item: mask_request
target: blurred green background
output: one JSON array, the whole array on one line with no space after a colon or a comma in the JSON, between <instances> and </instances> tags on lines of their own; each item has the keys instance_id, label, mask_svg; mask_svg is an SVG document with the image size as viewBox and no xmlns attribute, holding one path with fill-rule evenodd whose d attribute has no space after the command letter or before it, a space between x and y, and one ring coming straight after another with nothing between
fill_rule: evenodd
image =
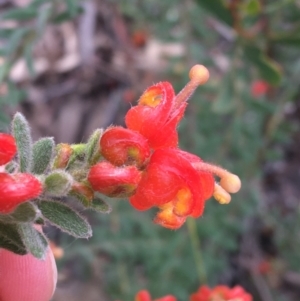
<instances>
[{"instance_id":1,"label":"blurred green background","mask_svg":"<svg viewBox=\"0 0 300 301\"><path fill-rule=\"evenodd\" d=\"M105 0L80 1L76 0L0 0L0 127L2 131L8 131L10 118L15 111L22 111L30 121L35 138L47 135L54 136L57 142L83 142L95 128L123 123L124 115L146 87L160 80L169 80L177 93L187 83L189 68L196 63L201 63L210 70L210 81L198 89L190 101L186 115L180 126L181 147L209 162L219 164L240 176L243 184L242 190L234 196L230 204L221 206L212 200L207 202L204 216L177 231L164 230L151 222L155 212L137 212L125 201L111 201L112 213L107 215L84 212L93 226L94 235L89 241L75 240L52 228L46 229L49 238L64 250L64 256L57 261L59 268L58 288L53 300L116 300L131 301L138 290L147 288L155 298L171 293L183 301L205 281L211 286L222 283L230 286L240 284L253 294L255 301L297 301L300 295L300 209L299 205L300 161L300 122L299 84L300 72L300 1L294 0L171 0L131 0L127 1Z\"/></svg>"}]
</instances>

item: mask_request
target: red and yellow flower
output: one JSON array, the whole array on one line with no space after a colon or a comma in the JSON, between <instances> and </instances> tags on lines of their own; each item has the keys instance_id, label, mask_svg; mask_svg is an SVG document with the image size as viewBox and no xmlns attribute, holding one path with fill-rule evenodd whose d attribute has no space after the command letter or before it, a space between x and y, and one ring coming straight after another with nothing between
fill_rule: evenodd
<instances>
[{"instance_id":1,"label":"red and yellow flower","mask_svg":"<svg viewBox=\"0 0 300 301\"><path fill-rule=\"evenodd\" d=\"M128 112L125 119L128 129L120 127L113 127L106 130L100 140L100 151L105 160L92 167L88 175L88 179L93 189L109 196L128 196L132 206L138 210L146 210L157 206L159 210L153 222L171 229L177 229L184 223L187 217L197 218L203 214L206 200L213 196L222 204L229 203L231 198L230 193L235 193L240 189L241 183L238 177L219 167L204 162L197 156L183 151L178 148L178 139L177 126L183 116L189 98L198 85L205 83L209 76L208 70L200 65L195 65L190 72L190 81L176 97L170 82L159 83L147 89L140 98L137 106L132 107ZM214 175L220 178L220 183L215 183Z\"/></svg>"}]
</instances>

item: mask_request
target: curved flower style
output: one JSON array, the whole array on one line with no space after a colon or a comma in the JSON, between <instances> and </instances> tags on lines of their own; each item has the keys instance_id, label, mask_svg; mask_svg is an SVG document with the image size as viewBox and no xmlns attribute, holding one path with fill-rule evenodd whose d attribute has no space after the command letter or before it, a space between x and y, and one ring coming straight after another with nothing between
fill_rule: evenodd
<instances>
[{"instance_id":1,"label":"curved flower style","mask_svg":"<svg viewBox=\"0 0 300 301\"><path fill-rule=\"evenodd\" d=\"M232 288L230 288L224 285L219 285L212 289L207 286L201 286L196 293L192 294L190 297L190 301L251 301L253 300L251 295L246 292L241 286L236 286Z\"/></svg>"},{"instance_id":2,"label":"curved flower style","mask_svg":"<svg viewBox=\"0 0 300 301\"><path fill-rule=\"evenodd\" d=\"M141 172L134 166L116 167L110 163L103 161L91 167L88 176L88 180L94 190L102 193L108 196L113 197L126 197L130 196L134 193L139 182L141 178Z\"/></svg>"},{"instance_id":3,"label":"curved flower style","mask_svg":"<svg viewBox=\"0 0 300 301\"><path fill-rule=\"evenodd\" d=\"M214 179L212 175L205 171L199 171L194 168L192 162L201 162L200 158L175 148L168 148L166 149L159 149L155 151L151 157L146 169L139 184L135 195L130 198L130 202L132 206L139 210L146 210L154 206L158 206L160 210L154 222L162 225L167 228L176 229L180 227L188 216L198 217L203 213L205 200L212 196L214 191Z\"/></svg>"},{"instance_id":4,"label":"curved flower style","mask_svg":"<svg viewBox=\"0 0 300 301\"><path fill-rule=\"evenodd\" d=\"M0 173L0 213L6 214L11 212L21 203L25 202L29 200L37 197L41 194L42 190L42 185L37 178L30 174L24 173L9 174L7 173Z\"/></svg>"},{"instance_id":5,"label":"curved flower style","mask_svg":"<svg viewBox=\"0 0 300 301\"><path fill-rule=\"evenodd\" d=\"M146 160L150 155L150 150L147 139L143 136L137 132L127 129L120 127L114 127L106 130L102 136L100 140L100 147L102 156L111 163L117 166L126 165L131 165L135 164L138 166L142 166Z\"/></svg>"},{"instance_id":6,"label":"curved flower style","mask_svg":"<svg viewBox=\"0 0 300 301\"><path fill-rule=\"evenodd\" d=\"M15 155L17 150L15 141L14 137L8 134L2 133L0 133L0 165L3 165L7 163L12 160L12 159Z\"/></svg>"},{"instance_id":7,"label":"curved flower style","mask_svg":"<svg viewBox=\"0 0 300 301\"><path fill-rule=\"evenodd\" d=\"M146 290L141 290L136 294L135 299L134 301L152 301L152 300L150 293ZM156 299L153 300L154 301L177 301L177 300L174 296L170 295L169 295Z\"/></svg>"}]
</instances>

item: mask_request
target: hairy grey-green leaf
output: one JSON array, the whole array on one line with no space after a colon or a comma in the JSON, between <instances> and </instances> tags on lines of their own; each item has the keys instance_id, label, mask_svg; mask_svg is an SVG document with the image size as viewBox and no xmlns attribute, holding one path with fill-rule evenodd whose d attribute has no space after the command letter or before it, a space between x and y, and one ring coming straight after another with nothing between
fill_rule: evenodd
<instances>
[{"instance_id":1,"label":"hairy grey-green leaf","mask_svg":"<svg viewBox=\"0 0 300 301\"><path fill-rule=\"evenodd\" d=\"M38 217L39 209L33 204L29 202L28 202L20 204L16 209L15 209L13 213L10 214L0 215L0 220L4 222L11 223L20 223L33 222Z\"/></svg>"},{"instance_id":2,"label":"hairy grey-green leaf","mask_svg":"<svg viewBox=\"0 0 300 301\"><path fill-rule=\"evenodd\" d=\"M98 212L105 213L110 213L112 209L105 201L99 198L95 198L90 205L90 207L89 208L94 210Z\"/></svg>"},{"instance_id":3,"label":"hairy grey-green leaf","mask_svg":"<svg viewBox=\"0 0 300 301\"><path fill-rule=\"evenodd\" d=\"M13 119L12 124L13 133L16 141L18 151L20 171L22 172L26 172L30 171L31 167L32 155L32 141L30 132L30 128L28 123L24 116L20 113L16 113Z\"/></svg>"},{"instance_id":4,"label":"hairy grey-green leaf","mask_svg":"<svg viewBox=\"0 0 300 301\"><path fill-rule=\"evenodd\" d=\"M43 234L38 231L34 228L32 223L24 223L22 224L18 224L18 232L19 232L24 244L25 245L28 252L29 252L35 257L39 259L43 259L45 258L48 245L48 243L46 239Z\"/></svg>"},{"instance_id":5,"label":"hairy grey-green leaf","mask_svg":"<svg viewBox=\"0 0 300 301\"><path fill-rule=\"evenodd\" d=\"M54 146L55 146L53 138L47 137L48 138L43 138L34 143L32 151L33 155L32 170L31 168L32 173L38 174L42 174L45 172L49 165L54 151Z\"/></svg>"},{"instance_id":6,"label":"hairy grey-green leaf","mask_svg":"<svg viewBox=\"0 0 300 301\"><path fill-rule=\"evenodd\" d=\"M27 251L25 246L17 229L17 225L15 224L8 224L1 221L0 222L0 248L3 248L13 252L14 253L21 255L23 255L27 254Z\"/></svg>"},{"instance_id":7,"label":"hairy grey-green leaf","mask_svg":"<svg viewBox=\"0 0 300 301\"><path fill-rule=\"evenodd\" d=\"M62 196L66 196L69 192L71 188L73 181L73 180L72 176L68 173L62 170L58 170L60 171L55 171L50 174L45 178L44 185L44 192L50 195L59 197Z\"/></svg>"},{"instance_id":8,"label":"hairy grey-green leaf","mask_svg":"<svg viewBox=\"0 0 300 301\"><path fill-rule=\"evenodd\" d=\"M71 235L80 238L87 238L91 237L92 233L91 227L87 221L78 213L72 209L68 206L62 203L57 201L42 200L37 204L42 213L45 219L49 221L52 224Z\"/></svg>"},{"instance_id":9,"label":"hairy grey-green leaf","mask_svg":"<svg viewBox=\"0 0 300 301\"><path fill-rule=\"evenodd\" d=\"M86 145L86 159L88 164L90 165L94 165L99 160L101 156L100 151L100 144L99 142L101 137L103 133L103 130L101 129L97 129L90 137Z\"/></svg>"}]
</instances>

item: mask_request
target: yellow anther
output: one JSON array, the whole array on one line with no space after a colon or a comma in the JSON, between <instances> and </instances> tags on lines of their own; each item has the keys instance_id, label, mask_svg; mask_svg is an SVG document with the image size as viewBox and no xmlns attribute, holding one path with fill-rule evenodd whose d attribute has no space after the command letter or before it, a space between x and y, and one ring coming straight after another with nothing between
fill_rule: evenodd
<instances>
[{"instance_id":1,"label":"yellow anther","mask_svg":"<svg viewBox=\"0 0 300 301\"><path fill-rule=\"evenodd\" d=\"M215 183L214 191L213 196L216 200L217 201L221 204L226 204L230 203L231 199L231 197L229 193L222 188L219 184Z\"/></svg>"}]
</instances>

